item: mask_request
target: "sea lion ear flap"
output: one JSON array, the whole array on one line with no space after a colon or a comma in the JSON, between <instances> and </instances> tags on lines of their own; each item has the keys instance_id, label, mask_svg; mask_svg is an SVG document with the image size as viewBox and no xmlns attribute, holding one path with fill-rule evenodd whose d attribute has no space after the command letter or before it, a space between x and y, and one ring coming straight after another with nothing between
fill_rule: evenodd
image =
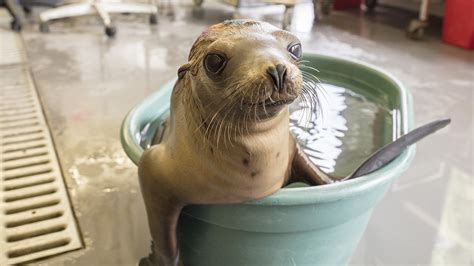
<instances>
[{"instance_id":1,"label":"sea lion ear flap","mask_svg":"<svg viewBox=\"0 0 474 266\"><path fill-rule=\"evenodd\" d=\"M184 76L190 69L192 65L191 62L187 62L187 63L181 66L178 70L178 80L181 80Z\"/></svg>"}]
</instances>

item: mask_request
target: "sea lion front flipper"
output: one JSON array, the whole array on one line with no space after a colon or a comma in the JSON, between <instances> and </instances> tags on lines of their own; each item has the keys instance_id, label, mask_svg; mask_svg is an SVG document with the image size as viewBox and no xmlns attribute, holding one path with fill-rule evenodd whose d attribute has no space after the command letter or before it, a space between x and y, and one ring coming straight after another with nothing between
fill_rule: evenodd
<instances>
[{"instance_id":1,"label":"sea lion front flipper","mask_svg":"<svg viewBox=\"0 0 474 266\"><path fill-rule=\"evenodd\" d=\"M143 154L139 164L139 175L140 185L148 217L148 221L151 235L153 240L152 251L148 258L144 259L139 263L142 265L171 266L177 266L179 261L179 254L176 235L176 229L179 216L184 204L177 200L170 189L166 185L166 180L160 170L156 165L160 163L160 158L161 146L157 145L148 150Z\"/></svg>"},{"instance_id":2,"label":"sea lion front flipper","mask_svg":"<svg viewBox=\"0 0 474 266\"><path fill-rule=\"evenodd\" d=\"M345 180L368 174L369 174L382 167L391 161L396 157L404 150L409 146L417 142L423 138L433 133L442 128L443 128L451 122L450 118L443 119L437 120L419 127L402 136L393 142L386 145L374 153L357 168L351 175L344 179Z\"/></svg>"},{"instance_id":3,"label":"sea lion front flipper","mask_svg":"<svg viewBox=\"0 0 474 266\"><path fill-rule=\"evenodd\" d=\"M182 207L182 205L177 204L164 198L160 198L158 203L157 201L151 203L146 201L145 200L150 230L153 241L152 252L147 259L149 265L158 266L178 266L179 260L179 254L176 235L176 228L178 220Z\"/></svg>"},{"instance_id":4,"label":"sea lion front flipper","mask_svg":"<svg viewBox=\"0 0 474 266\"><path fill-rule=\"evenodd\" d=\"M335 181L329 175L325 173L317 166L311 162L298 143L297 144L295 140L295 152L292 163L292 167L290 179L290 183L299 181L308 183L311 185L320 185L334 183Z\"/></svg>"}]
</instances>

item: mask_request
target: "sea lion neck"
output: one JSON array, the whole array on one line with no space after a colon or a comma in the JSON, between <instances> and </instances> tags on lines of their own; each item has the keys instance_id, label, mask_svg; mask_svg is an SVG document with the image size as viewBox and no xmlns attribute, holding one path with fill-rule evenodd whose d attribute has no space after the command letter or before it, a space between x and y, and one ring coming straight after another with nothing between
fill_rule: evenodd
<instances>
[{"instance_id":1,"label":"sea lion neck","mask_svg":"<svg viewBox=\"0 0 474 266\"><path fill-rule=\"evenodd\" d=\"M286 106L276 115L272 117L256 121L250 124L249 128L251 129L248 131L252 133L250 134L256 134L264 132L268 132L273 130L278 127L278 125L284 124L288 124L289 120L289 108Z\"/></svg>"}]
</instances>

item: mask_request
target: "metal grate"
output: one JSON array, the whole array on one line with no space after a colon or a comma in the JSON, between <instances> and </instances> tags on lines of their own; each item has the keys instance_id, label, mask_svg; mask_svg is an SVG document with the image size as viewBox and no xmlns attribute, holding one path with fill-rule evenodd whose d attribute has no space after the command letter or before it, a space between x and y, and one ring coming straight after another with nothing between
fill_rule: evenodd
<instances>
[{"instance_id":1,"label":"metal grate","mask_svg":"<svg viewBox=\"0 0 474 266\"><path fill-rule=\"evenodd\" d=\"M20 36L16 33L10 31L6 31L0 28L0 65L5 65L16 64L24 62L25 57L25 53L22 47L22 42ZM0 20L5 17L1 12L0 14Z\"/></svg>"},{"instance_id":2,"label":"metal grate","mask_svg":"<svg viewBox=\"0 0 474 266\"><path fill-rule=\"evenodd\" d=\"M49 132L29 71L18 65L0 68L0 265L17 264L81 248L82 246L77 226L74 219L66 189Z\"/></svg>"}]
</instances>

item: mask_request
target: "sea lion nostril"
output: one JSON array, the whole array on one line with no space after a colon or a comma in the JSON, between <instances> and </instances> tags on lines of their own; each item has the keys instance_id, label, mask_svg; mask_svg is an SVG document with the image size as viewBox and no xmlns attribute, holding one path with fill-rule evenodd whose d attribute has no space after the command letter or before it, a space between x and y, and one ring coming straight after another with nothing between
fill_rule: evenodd
<instances>
[{"instance_id":1,"label":"sea lion nostril","mask_svg":"<svg viewBox=\"0 0 474 266\"><path fill-rule=\"evenodd\" d=\"M267 72L270 76L275 86L274 85L275 90L279 90L280 88L280 83L279 74L274 66L270 66L267 70Z\"/></svg>"},{"instance_id":2,"label":"sea lion nostril","mask_svg":"<svg viewBox=\"0 0 474 266\"><path fill-rule=\"evenodd\" d=\"M284 82L286 77L286 73L287 71L286 66L282 64L278 64L276 67L278 74L279 80L280 80L279 84L280 84L279 90L282 90L284 86Z\"/></svg>"},{"instance_id":3,"label":"sea lion nostril","mask_svg":"<svg viewBox=\"0 0 474 266\"><path fill-rule=\"evenodd\" d=\"M284 82L286 77L286 72L287 70L285 65L281 64L277 64L276 67L272 66L270 66L267 70L267 72L270 76L275 86L274 85L275 90L280 91L282 90L284 86Z\"/></svg>"}]
</instances>

